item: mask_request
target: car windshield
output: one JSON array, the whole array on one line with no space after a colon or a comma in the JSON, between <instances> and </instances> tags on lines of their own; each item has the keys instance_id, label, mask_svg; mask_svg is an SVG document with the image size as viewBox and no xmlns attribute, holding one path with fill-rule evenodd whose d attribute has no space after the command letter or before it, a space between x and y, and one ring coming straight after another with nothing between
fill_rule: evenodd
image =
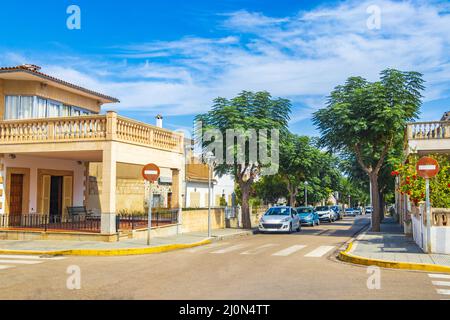
<instances>
[{"instance_id":1,"label":"car windshield","mask_svg":"<svg viewBox=\"0 0 450 320\"><path fill-rule=\"evenodd\" d=\"M266 216L281 215L289 215L290 213L290 208L270 208L265 214Z\"/></svg>"},{"instance_id":2,"label":"car windshield","mask_svg":"<svg viewBox=\"0 0 450 320\"><path fill-rule=\"evenodd\" d=\"M297 208L296 210L299 214L304 213L310 213L312 212L312 208Z\"/></svg>"},{"instance_id":3,"label":"car windshield","mask_svg":"<svg viewBox=\"0 0 450 320\"><path fill-rule=\"evenodd\" d=\"M318 206L320 207L316 207L316 211L324 211L329 210L329 207L327 206Z\"/></svg>"},{"instance_id":4,"label":"car windshield","mask_svg":"<svg viewBox=\"0 0 450 320\"><path fill-rule=\"evenodd\" d=\"M349 208L347 208L346 211L353 211L353 209Z\"/></svg>"}]
</instances>

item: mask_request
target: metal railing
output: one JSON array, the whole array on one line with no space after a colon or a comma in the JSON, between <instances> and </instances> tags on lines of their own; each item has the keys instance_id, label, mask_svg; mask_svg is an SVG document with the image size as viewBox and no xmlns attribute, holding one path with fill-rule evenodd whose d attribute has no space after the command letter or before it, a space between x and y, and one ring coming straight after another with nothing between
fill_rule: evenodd
<instances>
[{"instance_id":1,"label":"metal railing","mask_svg":"<svg viewBox=\"0 0 450 320\"><path fill-rule=\"evenodd\" d=\"M29 214L25 215L0 215L0 229L15 230L28 230L51 231L73 231L95 233L100 232L101 222L100 216L84 215L78 215L70 217L53 216L44 214Z\"/></svg>"},{"instance_id":2,"label":"metal railing","mask_svg":"<svg viewBox=\"0 0 450 320\"><path fill-rule=\"evenodd\" d=\"M131 230L144 229L148 227L148 214L120 214L116 216L116 227L118 231L123 230ZM152 226L157 227L174 224L178 224L178 215L179 209L169 209L167 210L155 210L152 213Z\"/></svg>"}]
</instances>

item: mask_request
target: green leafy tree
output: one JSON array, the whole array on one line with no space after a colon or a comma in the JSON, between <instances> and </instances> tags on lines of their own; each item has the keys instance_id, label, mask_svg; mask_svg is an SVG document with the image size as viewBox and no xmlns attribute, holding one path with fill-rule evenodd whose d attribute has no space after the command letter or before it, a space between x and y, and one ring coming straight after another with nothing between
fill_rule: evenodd
<instances>
[{"instance_id":1,"label":"green leafy tree","mask_svg":"<svg viewBox=\"0 0 450 320\"><path fill-rule=\"evenodd\" d=\"M227 129L241 130L242 132L247 133L251 130L267 130L276 129L280 130L280 138L286 135L291 108L291 101L280 98L274 100L268 92L255 92L244 91L230 100L225 98L215 98L213 108L207 113L196 116L196 120L202 122L202 132L196 132L196 135L202 135L207 130L213 129L221 132L222 137L226 137L226 133ZM226 139L223 139L223 154L233 154L233 162L228 161L218 164L215 169L218 174L230 174L234 176L235 181L239 187L241 194L242 216L242 220L244 228L251 228L249 208L249 201L251 190L251 186L260 174L264 166L260 161L255 163L249 156L249 145L247 140L244 146L237 144L233 145L232 150L227 150ZM258 148L264 138L258 135L257 140ZM203 147L205 148L214 141L203 141ZM243 155L243 161L237 160Z\"/></svg>"},{"instance_id":2,"label":"green leafy tree","mask_svg":"<svg viewBox=\"0 0 450 320\"><path fill-rule=\"evenodd\" d=\"M421 92L424 88L421 74L416 72L404 72L393 69L386 69L380 73L380 81L370 82L361 77L350 77L344 85L337 86L332 92L328 100L327 106L314 114L313 121L321 133L321 142L330 149L345 154L353 154L361 167L368 176L372 186L372 196L374 211L372 218L372 231L380 232L381 211L380 207L378 177L387 155L394 144L398 135L403 133L406 123L417 117L421 104Z\"/></svg>"},{"instance_id":3,"label":"green leafy tree","mask_svg":"<svg viewBox=\"0 0 450 320\"><path fill-rule=\"evenodd\" d=\"M287 193L286 184L284 179L279 174L275 174L277 175L264 176L255 183L253 188L255 191L255 195L262 199L267 204L271 203L272 204L276 203L279 198L284 197Z\"/></svg>"},{"instance_id":4,"label":"green leafy tree","mask_svg":"<svg viewBox=\"0 0 450 320\"><path fill-rule=\"evenodd\" d=\"M280 164L279 173L285 182L289 198L289 205L294 206L296 205L296 199L302 182L306 181L307 177L317 175L319 170L316 162L320 152L310 144L310 139L306 136L300 136L292 134L288 134L284 140L280 147Z\"/></svg>"}]
</instances>

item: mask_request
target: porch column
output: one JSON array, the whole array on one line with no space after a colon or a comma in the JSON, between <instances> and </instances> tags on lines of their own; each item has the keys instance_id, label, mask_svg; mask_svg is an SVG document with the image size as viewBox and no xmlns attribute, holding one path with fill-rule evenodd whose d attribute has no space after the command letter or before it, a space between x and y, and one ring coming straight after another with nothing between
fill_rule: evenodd
<instances>
[{"instance_id":1,"label":"porch column","mask_svg":"<svg viewBox=\"0 0 450 320\"><path fill-rule=\"evenodd\" d=\"M181 191L180 184L180 177L181 177L179 169L171 169L172 173L172 208L179 208L180 206L180 189Z\"/></svg>"},{"instance_id":2,"label":"porch column","mask_svg":"<svg viewBox=\"0 0 450 320\"><path fill-rule=\"evenodd\" d=\"M116 159L117 155L115 142L110 142L105 145L105 149L103 151L102 178L101 211L102 209L101 218L101 234L112 234L116 233L116 219L115 221L116 213Z\"/></svg>"}]
</instances>

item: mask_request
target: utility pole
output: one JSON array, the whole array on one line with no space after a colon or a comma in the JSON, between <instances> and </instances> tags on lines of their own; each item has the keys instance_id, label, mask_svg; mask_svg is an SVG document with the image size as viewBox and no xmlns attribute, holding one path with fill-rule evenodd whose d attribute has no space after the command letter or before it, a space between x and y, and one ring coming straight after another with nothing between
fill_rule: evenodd
<instances>
[{"instance_id":1,"label":"utility pole","mask_svg":"<svg viewBox=\"0 0 450 320\"><path fill-rule=\"evenodd\" d=\"M308 206L308 198L307 198L308 196L307 191L308 193L307 189L308 183L309 182L305 181L305 206Z\"/></svg>"}]
</instances>

